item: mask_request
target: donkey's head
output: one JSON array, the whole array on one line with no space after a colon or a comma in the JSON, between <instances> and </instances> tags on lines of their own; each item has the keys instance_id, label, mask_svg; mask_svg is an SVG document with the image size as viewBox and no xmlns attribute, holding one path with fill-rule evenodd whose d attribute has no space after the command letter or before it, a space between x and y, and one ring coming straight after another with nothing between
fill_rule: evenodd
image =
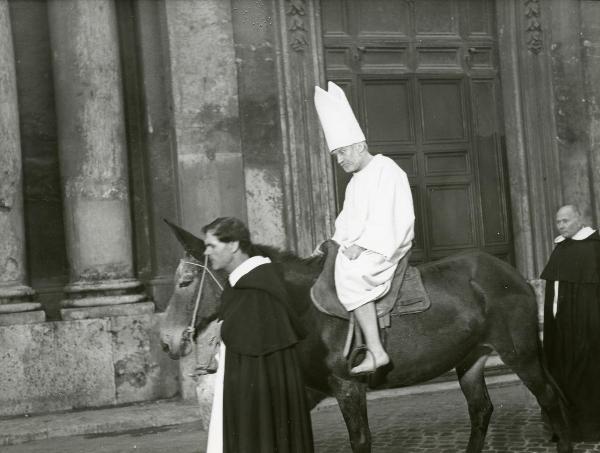
<instances>
[{"instance_id":1,"label":"donkey's head","mask_svg":"<svg viewBox=\"0 0 600 453\"><path fill-rule=\"evenodd\" d=\"M160 337L163 349L171 358L176 359L185 356L191 352L191 343L195 334L200 332L213 320L217 317L223 278L222 274L216 274L206 267L207 263L204 257L205 243L199 238L177 226L167 222L186 251L185 257L181 259L174 276L174 290L169 302L160 326Z\"/></svg>"}]
</instances>

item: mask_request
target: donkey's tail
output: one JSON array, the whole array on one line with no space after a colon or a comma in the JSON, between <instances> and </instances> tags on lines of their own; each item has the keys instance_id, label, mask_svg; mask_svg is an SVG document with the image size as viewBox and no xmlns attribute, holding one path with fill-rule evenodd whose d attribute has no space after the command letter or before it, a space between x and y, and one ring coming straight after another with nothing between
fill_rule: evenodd
<instances>
[{"instance_id":1,"label":"donkey's tail","mask_svg":"<svg viewBox=\"0 0 600 453\"><path fill-rule=\"evenodd\" d=\"M540 339L538 342L538 355L540 358L541 366L545 377L554 390L555 390L564 409L568 411L570 405L564 393L549 370L545 356L543 352L543 347Z\"/></svg>"}]
</instances>

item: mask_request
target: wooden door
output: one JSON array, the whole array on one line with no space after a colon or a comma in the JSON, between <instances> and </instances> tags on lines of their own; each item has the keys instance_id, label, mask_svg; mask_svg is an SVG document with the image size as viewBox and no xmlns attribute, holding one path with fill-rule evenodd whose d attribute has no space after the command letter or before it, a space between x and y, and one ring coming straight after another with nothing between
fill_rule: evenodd
<instances>
[{"instance_id":1,"label":"wooden door","mask_svg":"<svg viewBox=\"0 0 600 453\"><path fill-rule=\"evenodd\" d=\"M500 87L494 17L494 2L490 0L320 0L327 79L335 82L344 89L364 129L371 152L384 154L395 160L408 174L413 194L416 218L416 238L411 260L418 262L433 260L463 250L478 248L512 262L512 248L502 127ZM348 177L336 166L337 203L340 210Z\"/></svg>"}]
</instances>

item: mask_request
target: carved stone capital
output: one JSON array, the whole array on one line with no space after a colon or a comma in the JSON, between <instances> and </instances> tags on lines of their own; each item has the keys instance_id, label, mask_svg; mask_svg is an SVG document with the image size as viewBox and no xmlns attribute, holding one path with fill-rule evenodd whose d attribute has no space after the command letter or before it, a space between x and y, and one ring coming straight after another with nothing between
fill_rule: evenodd
<instances>
[{"instance_id":1,"label":"carved stone capital","mask_svg":"<svg viewBox=\"0 0 600 453\"><path fill-rule=\"evenodd\" d=\"M524 7L527 26L525 30L527 47L530 52L537 54L541 51L543 47L542 36L543 34L541 22L541 6L539 0L524 0Z\"/></svg>"},{"instance_id":2,"label":"carved stone capital","mask_svg":"<svg viewBox=\"0 0 600 453\"><path fill-rule=\"evenodd\" d=\"M288 28L290 36L289 42L292 49L297 52L302 52L309 46L308 37L308 32L305 23L306 9L305 4L305 0L287 0L287 11L286 9Z\"/></svg>"}]
</instances>

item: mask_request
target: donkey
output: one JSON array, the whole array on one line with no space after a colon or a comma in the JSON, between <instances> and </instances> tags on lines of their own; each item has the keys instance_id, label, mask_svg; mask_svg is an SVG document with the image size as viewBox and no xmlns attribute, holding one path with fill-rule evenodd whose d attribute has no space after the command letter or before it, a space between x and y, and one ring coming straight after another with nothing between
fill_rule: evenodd
<instances>
[{"instance_id":1,"label":"donkey","mask_svg":"<svg viewBox=\"0 0 600 453\"><path fill-rule=\"evenodd\" d=\"M424 312L394 318L387 334L387 348L392 364L385 378L376 388L395 388L424 382L455 368L462 391L468 403L471 430L466 453L478 453L482 451L493 407L488 394L484 377L484 364L493 350L517 375L533 394L548 418L556 440L558 453L573 453L561 393L543 366L538 329L537 306L534 293L524 278L510 265L484 252L475 251L452 256L419 266L424 286L431 301L431 307ZM309 394L336 397L348 430L351 447L354 453L369 453L371 449L371 436L368 423L366 399L367 380L349 374L343 353L348 327L348 321L326 315L315 308L310 297L310 289L322 270L324 259L316 257L304 259L290 253L259 245L259 250L281 268L288 291L309 334L298 346ZM163 348L174 360L189 352L184 335L194 312L195 332L202 332L217 316L220 301L217 280L225 281L225 275L211 272L208 278L203 270L204 243L186 231L186 236L178 235L188 253L176 270L174 291L169 302L161 329ZM196 303L203 278L204 283L198 307Z\"/></svg>"}]
</instances>

